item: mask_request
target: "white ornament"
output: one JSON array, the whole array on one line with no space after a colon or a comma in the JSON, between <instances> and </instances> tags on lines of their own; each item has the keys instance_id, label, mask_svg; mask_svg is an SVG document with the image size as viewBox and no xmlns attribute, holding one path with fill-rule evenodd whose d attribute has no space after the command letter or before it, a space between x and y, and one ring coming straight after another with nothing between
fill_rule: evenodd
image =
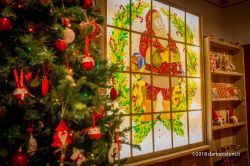
<instances>
[{"instance_id":1,"label":"white ornament","mask_svg":"<svg viewBox=\"0 0 250 166\"><path fill-rule=\"evenodd\" d=\"M68 44L72 43L74 41L75 37L75 33L72 29L68 28L66 28L64 32L64 41Z\"/></svg>"},{"instance_id":2,"label":"white ornament","mask_svg":"<svg viewBox=\"0 0 250 166\"><path fill-rule=\"evenodd\" d=\"M27 153L31 156L33 156L35 153L37 149L37 142L35 138L31 135L30 134L30 139L29 140Z\"/></svg>"},{"instance_id":3,"label":"white ornament","mask_svg":"<svg viewBox=\"0 0 250 166\"><path fill-rule=\"evenodd\" d=\"M79 166L88 159L84 156L83 152L84 154L84 150L82 149L80 149L73 147L73 153L70 158L71 158L71 160L75 161L77 165L78 166Z\"/></svg>"},{"instance_id":4,"label":"white ornament","mask_svg":"<svg viewBox=\"0 0 250 166\"><path fill-rule=\"evenodd\" d=\"M113 142L110 149L109 148L108 159L110 164L111 162L111 164L115 162L115 160L120 159L120 151L118 145L118 143L115 143Z\"/></svg>"}]
</instances>

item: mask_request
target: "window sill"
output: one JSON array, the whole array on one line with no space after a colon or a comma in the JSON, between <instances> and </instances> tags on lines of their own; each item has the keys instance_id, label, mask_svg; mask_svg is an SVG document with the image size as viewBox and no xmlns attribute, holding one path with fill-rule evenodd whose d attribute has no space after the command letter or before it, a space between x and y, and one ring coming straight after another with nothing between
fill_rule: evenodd
<instances>
[{"instance_id":1,"label":"window sill","mask_svg":"<svg viewBox=\"0 0 250 166\"><path fill-rule=\"evenodd\" d=\"M201 146L185 150L184 150L177 152L165 155L164 155L157 157L147 159L140 161L127 164L124 164L124 166L139 166L148 165L161 162L169 160L174 159L185 156L190 155L193 153L191 152L196 152L210 150L210 145L204 145L202 146Z\"/></svg>"}]
</instances>

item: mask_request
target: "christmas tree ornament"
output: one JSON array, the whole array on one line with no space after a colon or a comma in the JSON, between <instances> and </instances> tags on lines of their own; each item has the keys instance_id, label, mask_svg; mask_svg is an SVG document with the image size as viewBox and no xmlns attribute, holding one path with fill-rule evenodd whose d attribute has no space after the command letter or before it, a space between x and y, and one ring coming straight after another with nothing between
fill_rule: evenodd
<instances>
[{"instance_id":1,"label":"christmas tree ornament","mask_svg":"<svg viewBox=\"0 0 250 166\"><path fill-rule=\"evenodd\" d=\"M92 7L93 3L92 4L92 0L83 0L83 9L87 9Z\"/></svg>"},{"instance_id":2,"label":"christmas tree ornament","mask_svg":"<svg viewBox=\"0 0 250 166\"><path fill-rule=\"evenodd\" d=\"M110 134L112 138L112 142L111 146L109 150L108 157L109 163L112 164L117 160L120 160L120 143L119 139L120 135L120 131L121 130L117 129L115 131L116 136L115 134L115 142L114 139L114 134L111 134L110 132Z\"/></svg>"},{"instance_id":3,"label":"christmas tree ornament","mask_svg":"<svg viewBox=\"0 0 250 166\"><path fill-rule=\"evenodd\" d=\"M27 28L27 32L29 33L33 33L34 29L35 28L31 25L28 25Z\"/></svg>"},{"instance_id":4,"label":"christmas tree ornament","mask_svg":"<svg viewBox=\"0 0 250 166\"><path fill-rule=\"evenodd\" d=\"M60 155L60 166L63 166L64 164L64 162L66 150L67 145L71 144L72 140L71 142L70 136L68 132L68 127L63 120L64 119L62 119L56 128L55 131L53 138L54 141L53 142L51 145L53 147L58 147L57 151L56 149L54 153L55 155L57 152L61 152Z\"/></svg>"},{"instance_id":5,"label":"christmas tree ornament","mask_svg":"<svg viewBox=\"0 0 250 166\"><path fill-rule=\"evenodd\" d=\"M87 161L87 159L84 154L84 150L83 149L79 149L75 147L73 147L73 153L70 158L71 158L71 160L75 161L75 162L77 166L81 166L81 164Z\"/></svg>"},{"instance_id":6,"label":"christmas tree ornament","mask_svg":"<svg viewBox=\"0 0 250 166\"><path fill-rule=\"evenodd\" d=\"M12 25L9 19L4 17L0 17L0 31L8 31L12 29Z\"/></svg>"},{"instance_id":7,"label":"christmas tree ornament","mask_svg":"<svg viewBox=\"0 0 250 166\"><path fill-rule=\"evenodd\" d=\"M66 146L71 143L70 137L68 131L69 128L68 127L65 123L64 120L61 120L57 127L56 126L55 132L53 138L54 141L53 142L51 145L53 147L57 147Z\"/></svg>"},{"instance_id":8,"label":"christmas tree ornament","mask_svg":"<svg viewBox=\"0 0 250 166\"><path fill-rule=\"evenodd\" d=\"M84 56L82 60L82 67L86 70L91 70L95 64L94 59L92 57L88 56Z\"/></svg>"},{"instance_id":9,"label":"christmas tree ornament","mask_svg":"<svg viewBox=\"0 0 250 166\"><path fill-rule=\"evenodd\" d=\"M113 87L112 87L110 92L110 96L112 100L115 100L116 99L118 94L115 88Z\"/></svg>"},{"instance_id":10,"label":"christmas tree ornament","mask_svg":"<svg viewBox=\"0 0 250 166\"><path fill-rule=\"evenodd\" d=\"M74 41L75 37L75 33L72 29L68 28L67 27L64 31L64 41L68 44L72 43Z\"/></svg>"},{"instance_id":11,"label":"christmas tree ornament","mask_svg":"<svg viewBox=\"0 0 250 166\"><path fill-rule=\"evenodd\" d=\"M11 162L12 166L28 166L29 159L28 156L23 153L21 147L20 147L17 152L13 154Z\"/></svg>"},{"instance_id":12,"label":"christmas tree ornament","mask_svg":"<svg viewBox=\"0 0 250 166\"><path fill-rule=\"evenodd\" d=\"M95 112L95 117L96 119L100 119L104 117L105 115L105 109L103 105L101 105L100 107L99 105L99 109L98 107L96 114Z\"/></svg>"},{"instance_id":13,"label":"christmas tree ornament","mask_svg":"<svg viewBox=\"0 0 250 166\"><path fill-rule=\"evenodd\" d=\"M30 81L32 78L32 72L29 72L25 74L25 79L26 81Z\"/></svg>"},{"instance_id":14,"label":"christmas tree ornament","mask_svg":"<svg viewBox=\"0 0 250 166\"><path fill-rule=\"evenodd\" d=\"M83 97L86 98L90 96L90 91L87 89L86 88L83 92Z\"/></svg>"},{"instance_id":15,"label":"christmas tree ornament","mask_svg":"<svg viewBox=\"0 0 250 166\"><path fill-rule=\"evenodd\" d=\"M19 104L21 104L21 103L26 97L31 96L33 97L34 96L30 94L24 85L23 78L24 80L23 75L23 71L21 68L20 73L20 80L18 77L17 69L15 68L14 67L13 72L15 79L16 88L13 93L13 94L18 101Z\"/></svg>"},{"instance_id":16,"label":"christmas tree ornament","mask_svg":"<svg viewBox=\"0 0 250 166\"><path fill-rule=\"evenodd\" d=\"M27 47L25 50L29 53L33 52L32 51L32 48L31 47Z\"/></svg>"},{"instance_id":17,"label":"christmas tree ornament","mask_svg":"<svg viewBox=\"0 0 250 166\"><path fill-rule=\"evenodd\" d=\"M234 112L232 108L228 107L227 108L229 116L229 119L231 123L235 123L234 124L239 122L238 118L236 117Z\"/></svg>"},{"instance_id":18,"label":"christmas tree ornament","mask_svg":"<svg viewBox=\"0 0 250 166\"><path fill-rule=\"evenodd\" d=\"M92 127L85 129L81 130L81 133L85 135L87 132L88 137L91 139L97 139L101 138L101 130L99 126L98 128L95 124L95 107L92 112Z\"/></svg>"},{"instance_id":19,"label":"christmas tree ornament","mask_svg":"<svg viewBox=\"0 0 250 166\"><path fill-rule=\"evenodd\" d=\"M33 156L37 150L37 142L35 138L34 139L32 132L33 134L33 128L31 127L27 129L28 132L30 136L30 138L28 142L28 148L27 153L30 155L28 156Z\"/></svg>"},{"instance_id":20,"label":"christmas tree ornament","mask_svg":"<svg viewBox=\"0 0 250 166\"><path fill-rule=\"evenodd\" d=\"M71 25L70 19L69 18L65 18L63 19L63 23L66 27L70 27Z\"/></svg>"},{"instance_id":21,"label":"christmas tree ornament","mask_svg":"<svg viewBox=\"0 0 250 166\"><path fill-rule=\"evenodd\" d=\"M63 52L67 49L67 45L65 41L61 39L57 39L59 40L56 40L55 45L56 48L59 52Z\"/></svg>"},{"instance_id":22,"label":"christmas tree ornament","mask_svg":"<svg viewBox=\"0 0 250 166\"><path fill-rule=\"evenodd\" d=\"M43 68L44 78L42 79L42 83L40 84L42 84L41 88L42 94L44 97L47 95L49 89L48 74L46 70L46 68L45 64L43 64Z\"/></svg>"}]
</instances>

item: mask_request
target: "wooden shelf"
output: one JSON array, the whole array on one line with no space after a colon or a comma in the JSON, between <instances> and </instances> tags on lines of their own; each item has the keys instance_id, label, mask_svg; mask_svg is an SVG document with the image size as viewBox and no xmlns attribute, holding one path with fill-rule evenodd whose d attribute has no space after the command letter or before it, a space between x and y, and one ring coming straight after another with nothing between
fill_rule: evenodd
<instances>
[{"instance_id":1,"label":"wooden shelf","mask_svg":"<svg viewBox=\"0 0 250 166\"><path fill-rule=\"evenodd\" d=\"M216 130L220 130L229 128L242 126L246 125L246 122L239 122L235 124L229 123L227 123L221 126L212 126L212 130L215 131Z\"/></svg>"},{"instance_id":2,"label":"wooden shelf","mask_svg":"<svg viewBox=\"0 0 250 166\"><path fill-rule=\"evenodd\" d=\"M242 47L230 44L230 43L220 41L216 41L213 39L209 40L212 42L210 43L212 47L213 46L219 48L233 51L234 50L242 50Z\"/></svg>"},{"instance_id":3,"label":"wooden shelf","mask_svg":"<svg viewBox=\"0 0 250 166\"><path fill-rule=\"evenodd\" d=\"M215 102L218 101L242 101L238 98L219 98L217 99L213 99L211 100Z\"/></svg>"},{"instance_id":4,"label":"wooden shelf","mask_svg":"<svg viewBox=\"0 0 250 166\"><path fill-rule=\"evenodd\" d=\"M239 157L242 155L238 156L223 156L225 157L215 156L213 157L213 161L216 162L223 160L224 158L233 157ZM248 149L246 148L240 148L242 149L238 152L241 154L248 151Z\"/></svg>"},{"instance_id":5,"label":"wooden shelf","mask_svg":"<svg viewBox=\"0 0 250 166\"><path fill-rule=\"evenodd\" d=\"M226 76L236 76L241 77L244 75L242 73L236 72L221 71L220 71L215 71L210 73L213 75Z\"/></svg>"}]
</instances>

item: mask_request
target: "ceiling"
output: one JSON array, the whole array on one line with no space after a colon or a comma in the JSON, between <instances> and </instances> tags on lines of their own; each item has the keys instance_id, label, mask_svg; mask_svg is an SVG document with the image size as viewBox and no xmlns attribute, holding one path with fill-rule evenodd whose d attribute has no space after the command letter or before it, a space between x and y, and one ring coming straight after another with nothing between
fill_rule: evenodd
<instances>
[{"instance_id":1,"label":"ceiling","mask_svg":"<svg viewBox=\"0 0 250 166\"><path fill-rule=\"evenodd\" d=\"M241 3L245 1L248 1L246 0L204 0L219 7L223 8L227 7Z\"/></svg>"}]
</instances>

